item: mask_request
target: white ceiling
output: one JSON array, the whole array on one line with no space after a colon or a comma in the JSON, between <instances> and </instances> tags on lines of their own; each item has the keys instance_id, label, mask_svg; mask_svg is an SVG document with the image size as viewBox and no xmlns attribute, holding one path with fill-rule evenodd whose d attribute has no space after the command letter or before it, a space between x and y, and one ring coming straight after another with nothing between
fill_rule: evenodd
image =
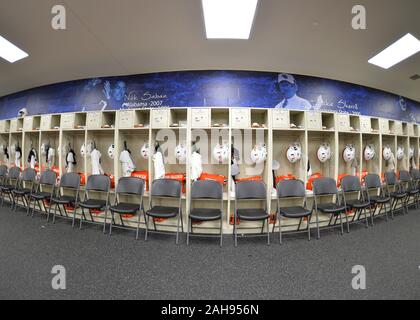
<instances>
[{"instance_id":1,"label":"white ceiling","mask_svg":"<svg viewBox=\"0 0 420 320\"><path fill-rule=\"evenodd\" d=\"M389 91L420 101L420 80L412 81L408 77L420 72L420 53L387 71L368 64L368 59L409 31L420 39L420 0L260 0L251 40L206 40L200 0L30 0L0 0L0 34L30 53L30 57L12 65L0 58L0 96L30 88L63 81L101 76L136 74L163 71L192 70L241 70L278 71L319 76L356 83ZM351 27L351 8L356 3L365 5L367 9L367 31L354 31ZM67 31L54 31L51 27L51 9L53 5L63 3L67 9Z\"/></svg>"}]
</instances>

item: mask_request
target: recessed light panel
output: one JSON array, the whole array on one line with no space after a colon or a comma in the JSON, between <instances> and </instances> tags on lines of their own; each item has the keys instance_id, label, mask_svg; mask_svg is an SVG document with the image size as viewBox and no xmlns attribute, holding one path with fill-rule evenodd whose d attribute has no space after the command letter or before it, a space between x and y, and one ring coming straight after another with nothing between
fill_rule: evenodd
<instances>
[{"instance_id":1,"label":"recessed light panel","mask_svg":"<svg viewBox=\"0 0 420 320\"><path fill-rule=\"evenodd\" d=\"M371 59L370 58L369 63L373 64L385 69L388 69L406 59L412 56L420 51L420 42L417 38L410 34L408 34L403 37L393 44Z\"/></svg>"},{"instance_id":2,"label":"recessed light panel","mask_svg":"<svg viewBox=\"0 0 420 320\"><path fill-rule=\"evenodd\" d=\"M253 23L258 2L258 0L202 0L207 39L249 39Z\"/></svg>"},{"instance_id":3,"label":"recessed light panel","mask_svg":"<svg viewBox=\"0 0 420 320\"><path fill-rule=\"evenodd\" d=\"M3 37L1 35L0 37L0 57L6 60L11 63L13 63L24 58L28 57L28 54Z\"/></svg>"}]
</instances>

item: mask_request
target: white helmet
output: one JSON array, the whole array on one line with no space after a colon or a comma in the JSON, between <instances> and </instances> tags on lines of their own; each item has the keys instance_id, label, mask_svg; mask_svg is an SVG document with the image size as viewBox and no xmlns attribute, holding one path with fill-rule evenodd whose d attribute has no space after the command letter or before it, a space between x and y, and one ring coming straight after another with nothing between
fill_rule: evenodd
<instances>
[{"instance_id":1,"label":"white helmet","mask_svg":"<svg viewBox=\"0 0 420 320\"><path fill-rule=\"evenodd\" d=\"M141 153L142 158L147 159L145 160L149 159L150 153L150 147L148 143L146 143L141 147L140 151L140 155Z\"/></svg>"},{"instance_id":2,"label":"white helmet","mask_svg":"<svg viewBox=\"0 0 420 320\"><path fill-rule=\"evenodd\" d=\"M393 154L391 148L389 146L385 146L387 147L384 147L383 152L383 157L385 161L387 161L391 160Z\"/></svg>"},{"instance_id":3,"label":"white helmet","mask_svg":"<svg viewBox=\"0 0 420 320\"><path fill-rule=\"evenodd\" d=\"M405 151L404 147L400 146L398 146L397 149L397 160L403 160L404 156L404 151Z\"/></svg>"},{"instance_id":4,"label":"white helmet","mask_svg":"<svg viewBox=\"0 0 420 320\"><path fill-rule=\"evenodd\" d=\"M18 113L18 117L26 117L28 115L28 111L27 108L24 108L20 109Z\"/></svg>"},{"instance_id":5,"label":"white helmet","mask_svg":"<svg viewBox=\"0 0 420 320\"><path fill-rule=\"evenodd\" d=\"M369 161L373 159L376 155L375 146L370 144L366 146L364 150L364 157L366 161Z\"/></svg>"},{"instance_id":6,"label":"white helmet","mask_svg":"<svg viewBox=\"0 0 420 320\"><path fill-rule=\"evenodd\" d=\"M286 153L286 156L289 162L292 163L296 163L301 160L302 156L302 151L301 146L299 143L295 143L295 144L290 145Z\"/></svg>"},{"instance_id":7,"label":"white helmet","mask_svg":"<svg viewBox=\"0 0 420 320\"><path fill-rule=\"evenodd\" d=\"M108 156L110 159L114 159L115 157L115 145L113 144L112 143L109 147L107 152Z\"/></svg>"},{"instance_id":8,"label":"white helmet","mask_svg":"<svg viewBox=\"0 0 420 320\"><path fill-rule=\"evenodd\" d=\"M317 152L317 156L320 162L323 163L324 163L331 159L331 148L329 144L327 143L322 143Z\"/></svg>"},{"instance_id":9,"label":"white helmet","mask_svg":"<svg viewBox=\"0 0 420 320\"><path fill-rule=\"evenodd\" d=\"M222 144L217 144L213 150L213 155L214 159L218 161L220 163L222 163L229 160L229 155L230 149L228 144L226 143Z\"/></svg>"},{"instance_id":10,"label":"white helmet","mask_svg":"<svg viewBox=\"0 0 420 320\"><path fill-rule=\"evenodd\" d=\"M87 144L88 145L83 144L80 150L81 155L84 157L85 155L90 156L90 155L93 150L93 143L91 142Z\"/></svg>"},{"instance_id":11,"label":"white helmet","mask_svg":"<svg viewBox=\"0 0 420 320\"><path fill-rule=\"evenodd\" d=\"M413 146L410 146L409 149L409 157L410 159L414 157L415 155L415 150Z\"/></svg>"},{"instance_id":12,"label":"white helmet","mask_svg":"<svg viewBox=\"0 0 420 320\"><path fill-rule=\"evenodd\" d=\"M178 161L183 162L185 162L187 157L187 152L186 148L184 144L179 144L175 149L175 157Z\"/></svg>"},{"instance_id":13,"label":"white helmet","mask_svg":"<svg viewBox=\"0 0 420 320\"><path fill-rule=\"evenodd\" d=\"M260 164L264 163L267 159L267 149L265 144L264 143L260 143L253 148L251 152L251 158L252 162L256 164Z\"/></svg>"},{"instance_id":14,"label":"white helmet","mask_svg":"<svg viewBox=\"0 0 420 320\"><path fill-rule=\"evenodd\" d=\"M356 155L356 150L354 146L354 145L349 144L348 146L347 144L343 152L343 158L345 162L351 162L355 159Z\"/></svg>"}]
</instances>

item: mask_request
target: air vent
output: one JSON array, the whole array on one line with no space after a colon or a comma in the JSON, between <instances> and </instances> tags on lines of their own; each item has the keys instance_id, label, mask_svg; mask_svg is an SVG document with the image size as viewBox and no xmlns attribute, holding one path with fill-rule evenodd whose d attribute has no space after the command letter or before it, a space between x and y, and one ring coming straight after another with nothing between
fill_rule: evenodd
<instances>
[{"instance_id":1,"label":"air vent","mask_svg":"<svg viewBox=\"0 0 420 320\"><path fill-rule=\"evenodd\" d=\"M411 80L416 80L420 79L420 75L418 74L416 74L410 77Z\"/></svg>"}]
</instances>

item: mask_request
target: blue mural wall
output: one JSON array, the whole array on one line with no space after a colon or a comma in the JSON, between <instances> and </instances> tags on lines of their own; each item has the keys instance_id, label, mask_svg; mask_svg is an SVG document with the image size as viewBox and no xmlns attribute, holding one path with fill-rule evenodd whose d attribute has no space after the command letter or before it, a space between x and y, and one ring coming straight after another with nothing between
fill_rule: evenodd
<instances>
[{"instance_id":1,"label":"blue mural wall","mask_svg":"<svg viewBox=\"0 0 420 320\"><path fill-rule=\"evenodd\" d=\"M409 99L382 91L358 85L315 77L265 72L231 71L184 71L116 77L98 78L66 82L32 89L0 98L0 119L6 119L16 117L20 109L27 108L29 115L69 112L134 108L173 107L221 107L225 106L236 107L281 108L342 112L388 118L398 120L420 122L420 103Z\"/></svg>"}]
</instances>

